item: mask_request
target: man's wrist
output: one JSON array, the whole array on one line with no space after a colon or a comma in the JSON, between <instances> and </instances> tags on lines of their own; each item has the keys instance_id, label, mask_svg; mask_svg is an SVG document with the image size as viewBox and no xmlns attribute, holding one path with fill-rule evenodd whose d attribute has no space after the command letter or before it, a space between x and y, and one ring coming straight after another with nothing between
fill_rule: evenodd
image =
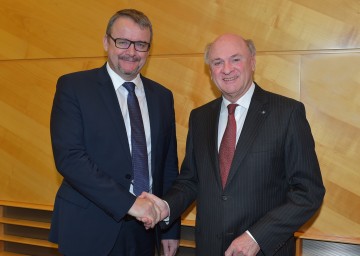
<instances>
[{"instance_id":1,"label":"man's wrist","mask_svg":"<svg viewBox=\"0 0 360 256\"><path fill-rule=\"evenodd\" d=\"M169 224L170 216L170 208L168 203L164 200L162 201L165 203L168 210L168 216L167 216L162 220L168 225Z\"/></svg>"}]
</instances>

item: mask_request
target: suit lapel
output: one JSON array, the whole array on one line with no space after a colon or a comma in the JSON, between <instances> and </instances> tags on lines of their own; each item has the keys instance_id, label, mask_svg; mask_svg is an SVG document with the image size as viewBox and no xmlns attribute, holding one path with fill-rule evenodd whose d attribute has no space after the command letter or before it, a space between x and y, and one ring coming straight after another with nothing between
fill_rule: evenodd
<instances>
[{"instance_id":1,"label":"suit lapel","mask_svg":"<svg viewBox=\"0 0 360 256\"><path fill-rule=\"evenodd\" d=\"M256 86L249 108L242 131L237 144L233 160L228 177L227 184L229 183L235 174L237 172L242 161L248 152L259 131L261 126L268 115L269 111L267 101L264 92L261 88L256 85Z\"/></svg>"},{"instance_id":2,"label":"suit lapel","mask_svg":"<svg viewBox=\"0 0 360 256\"><path fill-rule=\"evenodd\" d=\"M101 95L108 112L111 117L114 124L115 129L116 129L119 140L124 152L127 152L126 156L130 162L131 161L131 157L125 125L116 93L113 84L109 75L106 69L106 65L99 69L98 74L98 86L99 94Z\"/></svg>"},{"instance_id":3,"label":"suit lapel","mask_svg":"<svg viewBox=\"0 0 360 256\"><path fill-rule=\"evenodd\" d=\"M209 161L212 161L211 166L216 166L216 168L211 168L213 169L215 173L214 174L215 176L219 187L222 188L222 184L221 181L219 164L218 149L218 128L220 113L221 105L222 101L222 97L216 99L212 105L210 109L208 122L208 129L209 135L205 137L208 138L208 145L210 152L210 157Z\"/></svg>"}]
</instances>

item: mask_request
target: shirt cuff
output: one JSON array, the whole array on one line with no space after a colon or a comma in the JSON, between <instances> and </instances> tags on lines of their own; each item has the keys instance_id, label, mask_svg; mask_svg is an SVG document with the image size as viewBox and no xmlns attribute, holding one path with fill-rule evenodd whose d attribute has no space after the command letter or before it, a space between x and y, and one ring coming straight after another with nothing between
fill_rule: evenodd
<instances>
[{"instance_id":1,"label":"shirt cuff","mask_svg":"<svg viewBox=\"0 0 360 256\"><path fill-rule=\"evenodd\" d=\"M247 229L246 233L258 244L256 240L255 239Z\"/></svg>"},{"instance_id":2,"label":"shirt cuff","mask_svg":"<svg viewBox=\"0 0 360 256\"><path fill-rule=\"evenodd\" d=\"M168 225L169 224L170 216L170 208L168 204L165 200L162 201L166 204L169 214L166 218L165 217L163 221Z\"/></svg>"}]
</instances>

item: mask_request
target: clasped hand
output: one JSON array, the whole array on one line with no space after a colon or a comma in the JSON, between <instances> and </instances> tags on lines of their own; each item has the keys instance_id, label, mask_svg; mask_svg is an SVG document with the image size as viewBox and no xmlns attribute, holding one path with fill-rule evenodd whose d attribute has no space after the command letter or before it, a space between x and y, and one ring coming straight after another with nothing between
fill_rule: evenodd
<instances>
[{"instance_id":1,"label":"clasped hand","mask_svg":"<svg viewBox=\"0 0 360 256\"><path fill-rule=\"evenodd\" d=\"M152 194L147 193L143 192L136 200L135 202L128 212L129 215L134 216L138 220L144 223L146 229L152 228L160 221L166 218L169 214L169 210L167 204L163 200Z\"/></svg>"}]
</instances>

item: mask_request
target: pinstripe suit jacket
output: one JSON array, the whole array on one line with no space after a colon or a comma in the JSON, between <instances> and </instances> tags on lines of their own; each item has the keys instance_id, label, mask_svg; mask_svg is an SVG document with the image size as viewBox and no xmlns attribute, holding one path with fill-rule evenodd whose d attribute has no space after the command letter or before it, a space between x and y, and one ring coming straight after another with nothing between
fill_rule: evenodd
<instances>
[{"instance_id":1,"label":"pinstripe suit jacket","mask_svg":"<svg viewBox=\"0 0 360 256\"><path fill-rule=\"evenodd\" d=\"M294 255L294 242L293 233L309 219L321 205L325 191L315 150L314 142L308 122L306 118L303 104L297 101L265 91L257 85L255 89L243 128L236 149L226 186L222 189L220 176L217 146L218 122L222 97L192 111L190 117L185 159L182 165L180 174L172 188L164 198L169 204L171 212L171 220L179 216L195 199L197 203L196 228L196 255L205 256L223 256L225 251L233 240L248 229L258 243L261 249L258 255Z\"/></svg>"}]
</instances>

